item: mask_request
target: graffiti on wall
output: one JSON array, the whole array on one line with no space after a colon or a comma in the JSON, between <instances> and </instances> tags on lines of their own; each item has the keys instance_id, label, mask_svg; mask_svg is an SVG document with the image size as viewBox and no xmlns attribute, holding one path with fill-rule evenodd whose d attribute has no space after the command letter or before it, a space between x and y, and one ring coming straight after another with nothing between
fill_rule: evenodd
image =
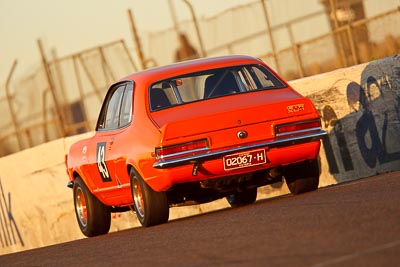
<instances>
[{"instance_id":1,"label":"graffiti on wall","mask_svg":"<svg viewBox=\"0 0 400 267\"><path fill-rule=\"evenodd\" d=\"M15 245L20 245L24 246L25 245L22 237L14 217L12 212L11 197L11 193L6 194L4 190L0 178L0 243L2 247L9 247Z\"/></svg>"},{"instance_id":2,"label":"graffiti on wall","mask_svg":"<svg viewBox=\"0 0 400 267\"><path fill-rule=\"evenodd\" d=\"M334 84L329 90L308 96L312 99L320 113L325 129L329 131L329 136L322 141L330 173L334 175L344 171L351 171L356 169L357 161L361 161L370 169L374 169L382 164L400 161L400 67L395 66L387 69L371 64L366 67L362 74L359 82L343 79ZM400 170L400 162L396 168Z\"/></svg>"},{"instance_id":3,"label":"graffiti on wall","mask_svg":"<svg viewBox=\"0 0 400 267\"><path fill-rule=\"evenodd\" d=\"M391 89L393 89L390 82L384 79L379 82L374 76L367 76L365 87L361 86L359 87L360 103L362 115L356 124L356 133L358 144L362 157L369 168L375 168L377 164L383 164L400 159L400 151L390 152L387 142L389 135L389 123L400 122L399 104L400 106L399 92ZM378 124L377 120L381 120L381 125ZM370 141L366 138L369 134Z\"/></svg>"}]
</instances>

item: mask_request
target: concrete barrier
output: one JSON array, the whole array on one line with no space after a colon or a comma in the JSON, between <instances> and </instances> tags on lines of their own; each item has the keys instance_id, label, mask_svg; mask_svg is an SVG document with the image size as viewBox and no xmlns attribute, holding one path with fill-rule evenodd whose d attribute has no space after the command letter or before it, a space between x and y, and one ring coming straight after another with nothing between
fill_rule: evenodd
<instances>
[{"instance_id":1,"label":"concrete barrier","mask_svg":"<svg viewBox=\"0 0 400 267\"><path fill-rule=\"evenodd\" d=\"M322 165L322 179L320 187L333 182L342 182L400 169L400 55L391 57L344 69L291 82L295 89L312 99L314 104L320 112L324 126L329 131L329 136L323 142L323 148L320 153Z\"/></svg>"},{"instance_id":2,"label":"concrete barrier","mask_svg":"<svg viewBox=\"0 0 400 267\"><path fill-rule=\"evenodd\" d=\"M321 172L320 187L366 177L380 173L400 170L400 55L368 63L290 82L292 86L302 94L311 98L320 112L324 126L330 135L324 140L320 155L321 163ZM53 141L0 159L0 255L54 244L84 238L77 224L73 208L72 191L66 187L67 179L64 162L64 156L71 143L93 133L88 133L83 135ZM172 208L170 219L193 215L209 211L229 207L225 200L219 200L211 203L186 207ZM139 226L136 216L130 212L113 215L111 232ZM288 193L287 186L283 183L259 188L259 198L271 197Z\"/></svg>"}]
</instances>

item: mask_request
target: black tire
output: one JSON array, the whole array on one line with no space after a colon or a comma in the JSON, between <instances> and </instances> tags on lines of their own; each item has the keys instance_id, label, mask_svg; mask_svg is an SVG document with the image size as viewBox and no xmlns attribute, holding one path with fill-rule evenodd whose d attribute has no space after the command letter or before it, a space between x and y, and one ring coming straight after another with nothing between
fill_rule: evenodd
<instances>
[{"instance_id":1,"label":"black tire","mask_svg":"<svg viewBox=\"0 0 400 267\"><path fill-rule=\"evenodd\" d=\"M285 167L284 172L284 176L288 187L290 192L295 195L316 190L319 184L319 165L317 159L312 159L314 160L309 160L302 162L290 165Z\"/></svg>"},{"instance_id":2,"label":"black tire","mask_svg":"<svg viewBox=\"0 0 400 267\"><path fill-rule=\"evenodd\" d=\"M111 221L111 213L110 208L99 201L88 189L85 184L80 177L76 177L73 188L74 205L77 220L80 228L82 232L85 236L90 237L106 234L109 232Z\"/></svg>"},{"instance_id":3,"label":"black tire","mask_svg":"<svg viewBox=\"0 0 400 267\"><path fill-rule=\"evenodd\" d=\"M134 206L136 213L138 219L143 226L151 226L166 223L169 217L169 207L166 192L157 192L150 188L138 174L132 169L130 172L131 185L131 189Z\"/></svg>"},{"instance_id":4,"label":"black tire","mask_svg":"<svg viewBox=\"0 0 400 267\"><path fill-rule=\"evenodd\" d=\"M255 202L257 197L257 188L252 188L252 189L241 192L237 192L226 197L227 200L231 207L237 207L251 204Z\"/></svg>"}]
</instances>

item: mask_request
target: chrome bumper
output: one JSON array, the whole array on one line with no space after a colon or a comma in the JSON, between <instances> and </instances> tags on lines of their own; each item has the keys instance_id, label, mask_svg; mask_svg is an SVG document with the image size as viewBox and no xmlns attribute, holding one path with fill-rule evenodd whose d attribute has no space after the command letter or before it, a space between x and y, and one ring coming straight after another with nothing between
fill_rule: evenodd
<instances>
[{"instance_id":1,"label":"chrome bumper","mask_svg":"<svg viewBox=\"0 0 400 267\"><path fill-rule=\"evenodd\" d=\"M299 136L285 137L287 138L277 139L273 141L241 146L231 148L218 151L204 153L180 158L169 159L165 160L160 160L154 163L152 167L160 169L177 166L218 158L225 155L257 148L264 147L273 148L292 145L300 144L315 141L324 138L328 133L324 130L319 130L319 131L306 134Z\"/></svg>"}]
</instances>

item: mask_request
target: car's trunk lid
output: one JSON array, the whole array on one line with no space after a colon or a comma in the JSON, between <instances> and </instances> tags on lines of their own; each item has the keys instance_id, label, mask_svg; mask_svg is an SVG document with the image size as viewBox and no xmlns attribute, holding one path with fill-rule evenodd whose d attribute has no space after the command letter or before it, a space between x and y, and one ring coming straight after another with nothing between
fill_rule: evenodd
<instances>
[{"instance_id":1,"label":"car's trunk lid","mask_svg":"<svg viewBox=\"0 0 400 267\"><path fill-rule=\"evenodd\" d=\"M282 122L300 120L312 114L316 114L314 117L318 116L310 100L306 99L290 89L275 89L277 90L254 92L234 95L182 105L151 113L151 116L157 126L160 128L161 134L160 146L163 146L195 139L206 138L212 141L212 148L221 147L232 142L232 138L238 141L236 131L241 130L247 131L249 137L239 142L250 142L262 139L269 139L274 137L274 126L276 122Z\"/></svg>"}]
</instances>

